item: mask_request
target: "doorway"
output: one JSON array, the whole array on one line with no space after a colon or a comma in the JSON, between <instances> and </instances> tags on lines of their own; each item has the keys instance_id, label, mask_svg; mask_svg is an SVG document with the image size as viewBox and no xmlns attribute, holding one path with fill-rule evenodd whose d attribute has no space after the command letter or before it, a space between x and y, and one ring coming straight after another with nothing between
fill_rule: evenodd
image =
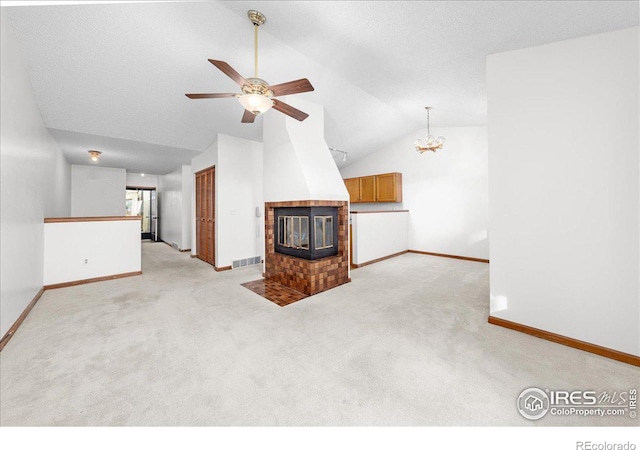
<instances>
[{"instance_id":1,"label":"doorway","mask_svg":"<svg viewBox=\"0 0 640 450\"><path fill-rule=\"evenodd\" d=\"M141 239L157 241L158 237L157 195L156 188L136 187L126 187L126 216L137 216L141 217Z\"/></svg>"},{"instance_id":2,"label":"doorway","mask_svg":"<svg viewBox=\"0 0 640 450\"><path fill-rule=\"evenodd\" d=\"M200 259L214 266L215 268L215 167L211 167L195 174L195 198L196 202L195 207L196 231L196 256Z\"/></svg>"}]
</instances>

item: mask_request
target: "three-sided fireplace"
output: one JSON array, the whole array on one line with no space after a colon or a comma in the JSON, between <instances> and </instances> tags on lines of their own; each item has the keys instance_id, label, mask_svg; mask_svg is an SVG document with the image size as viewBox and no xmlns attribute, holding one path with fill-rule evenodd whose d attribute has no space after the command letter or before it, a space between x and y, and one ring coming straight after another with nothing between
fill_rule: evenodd
<instances>
[{"instance_id":1,"label":"three-sided fireplace","mask_svg":"<svg viewBox=\"0 0 640 450\"><path fill-rule=\"evenodd\" d=\"M275 209L275 233L274 248L275 252L310 260L314 260L331 256L338 255L338 207L281 207Z\"/></svg>"}]
</instances>

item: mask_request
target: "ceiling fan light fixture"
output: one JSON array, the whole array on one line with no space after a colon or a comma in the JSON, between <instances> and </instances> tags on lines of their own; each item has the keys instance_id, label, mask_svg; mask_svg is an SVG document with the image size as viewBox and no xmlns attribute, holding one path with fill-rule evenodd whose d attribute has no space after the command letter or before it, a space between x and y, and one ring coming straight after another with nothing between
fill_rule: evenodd
<instances>
[{"instance_id":1,"label":"ceiling fan light fixture","mask_svg":"<svg viewBox=\"0 0 640 450\"><path fill-rule=\"evenodd\" d=\"M312 91L315 90L308 79L304 78L274 85L270 85L264 80L258 78L258 27L266 22L265 16L258 11L250 10L248 16L254 27L255 55L255 77L246 79L227 63L219 60L209 59L207 60L239 85L243 94L220 93L184 94L191 99L207 99L236 97L245 109L241 123L254 123L255 117L268 111L272 108L298 121L304 121L309 115L273 97L277 97Z\"/></svg>"},{"instance_id":2,"label":"ceiling fan light fixture","mask_svg":"<svg viewBox=\"0 0 640 450\"><path fill-rule=\"evenodd\" d=\"M251 93L253 94L245 94L238 97L240 104L247 110L251 112L255 115L261 114L271 109L273 105L273 101L269 97L259 94Z\"/></svg>"},{"instance_id":3,"label":"ceiling fan light fixture","mask_svg":"<svg viewBox=\"0 0 640 450\"><path fill-rule=\"evenodd\" d=\"M96 150L88 150L89 155L92 162L98 162L101 154L101 152Z\"/></svg>"}]
</instances>

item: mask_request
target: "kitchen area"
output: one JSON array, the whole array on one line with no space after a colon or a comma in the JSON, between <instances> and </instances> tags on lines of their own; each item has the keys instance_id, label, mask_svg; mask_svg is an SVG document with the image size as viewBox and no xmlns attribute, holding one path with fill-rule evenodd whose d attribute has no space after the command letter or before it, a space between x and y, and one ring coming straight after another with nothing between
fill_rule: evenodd
<instances>
[{"instance_id":1,"label":"kitchen area","mask_svg":"<svg viewBox=\"0 0 640 450\"><path fill-rule=\"evenodd\" d=\"M351 267L356 268L375 263L408 252L408 232L409 210L402 209L402 174L397 172L343 179L350 195L350 243Z\"/></svg>"}]
</instances>

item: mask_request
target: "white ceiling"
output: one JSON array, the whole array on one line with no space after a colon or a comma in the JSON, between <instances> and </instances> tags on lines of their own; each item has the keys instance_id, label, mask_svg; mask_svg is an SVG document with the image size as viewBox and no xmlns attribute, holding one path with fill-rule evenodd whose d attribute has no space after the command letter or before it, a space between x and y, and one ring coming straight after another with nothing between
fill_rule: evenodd
<instances>
[{"instance_id":1,"label":"white ceiling","mask_svg":"<svg viewBox=\"0 0 640 450\"><path fill-rule=\"evenodd\" d=\"M639 25L638 2L556 1L519 2L313 1L210 1L202 2L153 2L46 6L2 7L2 14L8 13L24 54L25 62L44 120L72 164L88 164L87 150L94 147L104 152L101 164L137 172L165 174L207 148L218 132L261 141L262 121L259 117L254 124L240 124L243 109L235 99L187 100L186 92L239 92L236 84L208 62L208 58L224 60L246 77L253 76L253 28L245 14L250 9L259 9L268 19L260 29L260 76L272 85L306 76L316 91L297 95L325 106L326 140L329 146L349 152L349 160L344 164L336 153L336 163L345 165L427 124L424 106L432 105L431 126L481 125L486 124L485 59L490 54Z\"/></svg>"}]
</instances>

